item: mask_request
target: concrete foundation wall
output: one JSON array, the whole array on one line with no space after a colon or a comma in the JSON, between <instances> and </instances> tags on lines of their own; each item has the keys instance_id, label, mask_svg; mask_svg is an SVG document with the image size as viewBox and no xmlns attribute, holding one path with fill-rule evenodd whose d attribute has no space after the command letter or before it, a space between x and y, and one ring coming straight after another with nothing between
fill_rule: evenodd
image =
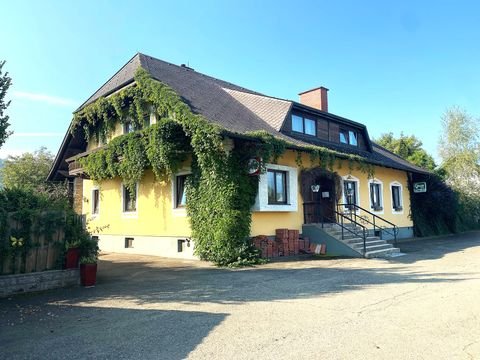
<instances>
[{"instance_id":1,"label":"concrete foundation wall","mask_svg":"<svg viewBox=\"0 0 480 360\"><path fill-rule=\"evenodd\" d=\"M324 231L316 225L311 224L303 225L303 229L302 236L309 238L311 243L324 244L326 245L327 255L342 256L356 257L360 257L361 255L345 244L331 236Z\"/></svg>"},{"instance_id":2,"label":"concrete foundation wall","mask_svg":"<svg viewBox=\"0 0 480 360\"><path fill-rule=\"evenodd\" d=\"M398 230L397 239L403 239L410 238L414 237L413 228L414 227L399 227ZM393 233L393 229L388 231L390 232L384 231L382 231L381 235L381 239L389 241L393 241L394 238L392 234Z\"/></svg>"},{"instance_id":3,"label":"concrete foundation wall","mask_svg":"<svg viewBox=\"0 0 480 360\"><path fill-rule=\"evenodd\" d=\"M192 259L199 259L193 253L194 245L193 241L187 242L185 237L170 237L115 235L98 235L100 250L105 252L126 253L130 254L151 255L173 258ZM132 247L126 247L126 238L132 238ZM180 239L182 246L182 251L178 252L178 242Z\"/></svg>"},{"instance_id":4,"label":"concrete foundation wall","mask_svg":"<svg viewBox=\"0 0 480 360\"><path fill-rule=\"evenodd\" d=\"M4 297L15 294L40 291L69 286L79 285L80 281L79 269L70 269L66 270L55 270L31 273L24 274L6 275L0 276L0 297Z\"/></svg>"}]
</instances>

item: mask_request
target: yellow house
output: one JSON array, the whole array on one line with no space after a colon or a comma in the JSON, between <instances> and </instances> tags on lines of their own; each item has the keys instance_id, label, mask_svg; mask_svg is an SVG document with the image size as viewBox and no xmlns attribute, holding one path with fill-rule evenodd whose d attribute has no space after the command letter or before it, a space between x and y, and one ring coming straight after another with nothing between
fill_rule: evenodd
<instances>
[{"instance_id":1,"label":"yellow house","mask_svg":"<svg viewBox=\"0 0 480 360\"><path fill-rule=\"evenodd\" d=\"M195 239L192 235L192 224L200 228L199 222L192 222L187 212L189 200L185 191L192 169L198 161L201 138L195 138L192 124L202 119L211 124L213 131L222 140L218 147L227 155L246 143L251 144L260 139L259 134L281 142L285 147L272 158L253 156L248 159L244 171L254 181L255 193L249 211L249 236L274 236L277 228L295 229L309 236L312 242L324 242L335 253L355 256L368 255L376 256L394 254L397 250L385 241L413 235L410 208L409 176L413 173L427 173L423 169L411 164L372 142L364 125L328 112L328 89L321 87L300 93L299 102L271 97L200 73L184 65L178 66L138 53L78 109L60 148L49 176L52 181L69 179L73 185L75 209L85 215L93 235L98 237L101 250L182 258L195 258ZM139 166L146 169L135 183L127 170L108 171L108 154L118 165L127 160L113 151L87 166L85 160L118 145L123 137L133 138L137 132L144 131L138 141L150 136L164 136L160 129L145 136L147 128L164 129L169 124L161 121L166 117L182 124L182 134L196 151L176 149L179 154L178 165L167 176L157 177L152 166L163 154L145 144L146 158L137 152ZM154 83L138 83L138 68ZM165 99L179 100L182 106L173 107ZM213 226L224 217L207 217ZM122 171L128 175L128 182L116 173Z\"/></svg>"}]
</instances>

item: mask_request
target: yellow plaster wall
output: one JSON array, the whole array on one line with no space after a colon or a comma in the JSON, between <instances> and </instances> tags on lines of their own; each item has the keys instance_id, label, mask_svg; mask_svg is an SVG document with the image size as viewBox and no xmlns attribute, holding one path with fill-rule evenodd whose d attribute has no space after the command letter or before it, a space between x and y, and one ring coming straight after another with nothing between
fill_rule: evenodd
<instances>
[{"instance_id":1,"label":"yellow plaster wall","mask_svg":"<svg viewBox=\"0 0 480 360\"><path fill-rule=\"evenodd\" d=\"M115 130L109 135L107 139L107 143L112 139L121 135L122 135L123 131L123 127L121 123L117 122L115 126ZM90 140L87 144L87 146L86 151L90 151L94 149L99 147L101 145L100 143L96 141L95 137L94 137L90 139Z\"/></svg>"},{"instance_id":2,"label":"yellow plaster wall","mask_svg":"<svg viewBox=\"0 0 480 360\"><path fill-rule=\"evenodd\" d=\"M380 167L375 167L375 178L383 182L383 191L384 211L380 216L400 227L406 227L413 226L412 222L409 218L410 201L407 183L407 173L403 171ZM300 193L301 189L299 184L298 191L298 212L254 212L252 216L252 228L251 232L252 236L261 235L271 235L275 234L275 229L282 228L296 229L301 230L303 222L303 200ZM359 197L360 201L359 206L370 211L368 175L358 170L352 170L351 175L359 179ZM397 181L403 185L403 214L392 214L392 203L390 185L392 181ZM296 167L296 152L288 151L278 160L278 165L283 165ZM350 174L347 161L343 161L339 169L336 164L334 170L341 176L346 176ZM303 167L309 167L311 163L308 155L304 154L302 158ZM360 211L359 215L366 215Z\"/></svg>"},{"instance_id":3,"label":"yellow plaster wall","mask_svg":"<svg viewBox=\"0 0 480 360\"><path fill-rule=\"evenodd\" d=\"M125 234L141 236L190 236L191 231L188 219L184 210L173 209L172 200L172 182L156 182L153 174L149 169L139 185L139 194L137 204L137 213L133 215L122 214L121 183L120 179L104 181L99 185L100 191L100 214L92 219L91 214L91 199L92 189L96 186L93 181L84 180L84 193L83 212L90 221L90 228L102 227L108 225L100 234L119 235ZM383 182L383 191L384 211L380 216L401 227L407 227L413 225L409 217L410 204L407 183L407 174L402 171L380 167L375 167L375 177ZM252 236L263 234L272 236L277 228L285 228L301 230L303 222L303 200L298 187L298 212L253 212L252 217ZM359 179L359 192L360 206L370 210L368 176L358 170L352 170L351 175ZM392 214L390 183L394 181L399 181L403 186L403 214ZM296 153L288 150L278 161L279 165L297 166L295 161ZM334 169L341 177L350 174L347 162L343 162L341 168ZM309 155L303 155L303 166L309 167L310 163ZM359 215L365 215L361 211Z\"/></svg>"},{"instance_id":4,"label":"yellow plaster wall","mask_svg":"<svg viewBox=\"0 0 480 360\"><path fill-rule=\"evenodd\" d=\"M139 185L138 191L137 210L136 214L122 213L121 179L103 181L98 186L91 180L84 180L84 191L83 214L87 215L90 229L106 226L108 227L96 233L110 235L120 235L124 234L140 236L190 236L190 225L184 209L173 209L172 188L171 182L161 182L155 181L152 171L148 170ZM100 190L99 216L91 217L92 189L97 186Z\"/></svg>"}]
</instances>

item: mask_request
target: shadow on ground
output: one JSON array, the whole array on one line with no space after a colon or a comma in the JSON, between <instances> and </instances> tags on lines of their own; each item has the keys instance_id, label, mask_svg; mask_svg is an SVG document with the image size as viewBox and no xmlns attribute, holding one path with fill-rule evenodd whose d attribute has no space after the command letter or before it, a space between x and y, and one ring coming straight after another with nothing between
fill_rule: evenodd
<instances>
[{"instance_id":1,"label":"shadow on ground","mask_svg":"<svg viewBox=\"0 0 480 360\"><path fill-rule=\"evenodd\" d=\"M38 309L34 314L26 314L23 322L1 324L0 337L2 346L1 359L92 359L184 359L208 334L211 330L225 319L226 314L186 311L145 310L91 307L45 305L40 308L32 306L24 308L24 311Z\"/></svg>"},{"instance_id":2,"label":"shadow on ground","mask_svg":"<svg viewBox=\"0 0 480 360\"><path fill-rule=\"evenodd\" d=\"M440 259L451 253L460 252L472 247L480 246L480 231L473 231L464 233L425 239L425 240L419 238L413 241L401 242L397 245L403 253L407 254L407 256L397 257L392 261L405 264L411 264L419 261Z\"/></svg>"},{"instance_id":3,"label":"shadow on ground","mask_svg":"<svg viewBox=\"0 0 480 360\"><path fill-rule=\"evenodd\" d=\"M80 359L96 357L105 358L160 358L177 359L184 358L229 314L192 311L176 311L184 305L200 305L208 303L234 305L249 302L265 302L318 297L360 290L373 286L414 283L419 284L457 282L474 278L479 273L455 272L455 266L449 267L450 271L443 271L441 266L432 267L427 272L421 261L440 259L450 254L459 253L480 245L478 232L456 236L404 243L400 245L406 256L384 261L359 259L318 260L273 264L240 270L220 269L196 261L181 261L139 256L104 256L100 262L97 287L88 289L80 288L59 289L38 294L28 294L0 300L0 341L4 358L45 358L73 358Z\"/></svg>"}]
</instances>

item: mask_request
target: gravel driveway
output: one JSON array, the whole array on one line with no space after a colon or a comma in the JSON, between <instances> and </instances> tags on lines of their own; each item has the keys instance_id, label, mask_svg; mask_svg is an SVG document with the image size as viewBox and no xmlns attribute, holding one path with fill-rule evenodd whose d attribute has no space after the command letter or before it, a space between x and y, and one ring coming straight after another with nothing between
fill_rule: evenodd
<instances>
[{"instance_id":1,"label":"gravel driveway","mask_svg":"<svg viewBox=\"0 0 480 360\"><path fill-rule=\"evenodd\" d=\"M237 270L219 269L202 262L173 260L154 257L107 254L101 258L97 288L73 288L0 299L0 359L11 359L259 359L480 359L480 233L474 232L461 235L401 244L401 249L408 255L390 260L343 259L337 260L309 260L273 263L255 268Z\"/></svg>"}]
</instances>

